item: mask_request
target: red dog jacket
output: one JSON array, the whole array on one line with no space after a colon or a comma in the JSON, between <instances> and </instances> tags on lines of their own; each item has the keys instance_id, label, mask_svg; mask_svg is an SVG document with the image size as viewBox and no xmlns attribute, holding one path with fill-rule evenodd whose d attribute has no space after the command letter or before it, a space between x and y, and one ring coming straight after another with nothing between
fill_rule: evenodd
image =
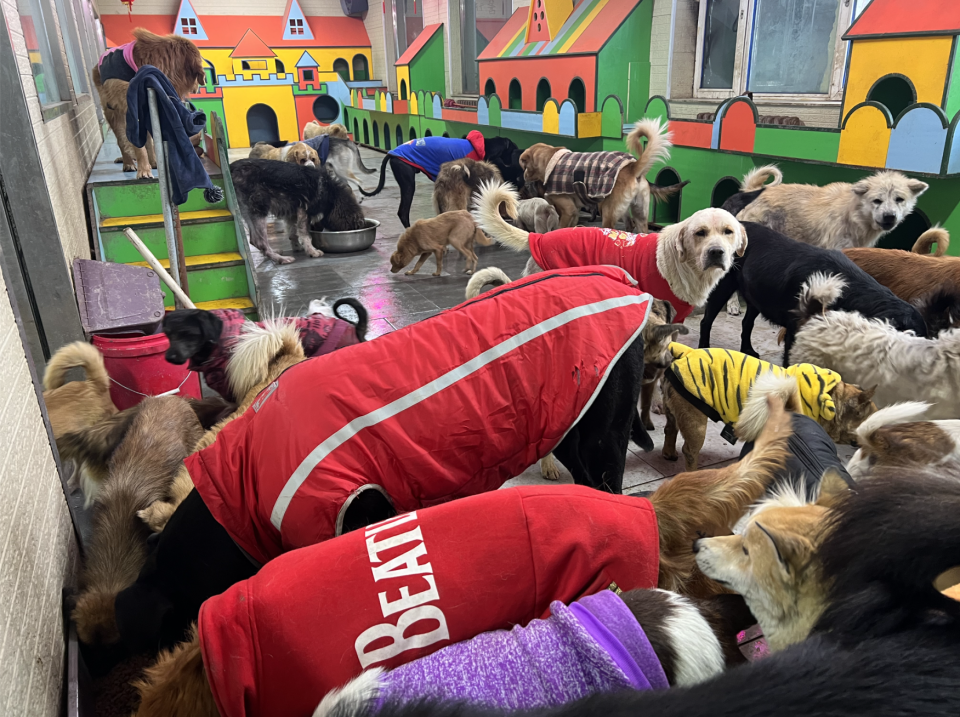
<instances>
[{"instance_id":1,"label":"red dog jacket","mask_svg":"<svg viewBox=\"0 0 960 717\"><path fill-rule=\"evenodd\" d=\"M641 332L651 302L619 267L588 267L538 274L489 292L438 315L372 341L295 365L261 393L248 411L225 427L212 446L187 458L188 471L212 515L255 560L264 563L287 550L311 545L338 535L345 506L359 490L379 485L400 513L495 489L553 450L601 389L612 365Z\"/></svg>"},{"instance_id":2,"label":"red dog jacket","mask_svg":"<svg viewBox=\"0 0 960 717\"><path fill-rule=\"evenodd\" d=\"M619 266L628 272L637 282L640 289L651 294L654 298L669 301L677 313L674 321L682 323L692 312L694 307L678 298L658 269L656 258L658 234L633 234L619 230L593 227L575 227L556 230L545 234L529 233L530 250L536 263L545 270L578 266L607 265Z\"/></svg>"},{"instance_id":3,"label":"red dog jacket","mask_svg":"<svg viewBox=\"0 0 960 717\"><path fill-rule=\"evenodd\" d=\"M547 616L552 600L568 603L616 584L623 590L656 587L658 576L658 529L654 509L647 499L612 495L580 486L530 486L501 490L410 513L280 557L251 578L204 602L199 615L199 637L207 676L221 717L307 717L326 693L372 666L392 668L486 631L505 629Z\"/></svg>"}]
</instances>

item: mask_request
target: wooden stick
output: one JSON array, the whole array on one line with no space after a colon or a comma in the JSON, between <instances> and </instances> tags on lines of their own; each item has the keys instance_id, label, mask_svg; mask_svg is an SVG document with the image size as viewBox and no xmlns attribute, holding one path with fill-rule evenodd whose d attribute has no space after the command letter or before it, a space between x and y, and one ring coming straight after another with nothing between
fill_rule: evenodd
<instances>
[{"instance_id":1,"label":"wooden stick","mask_svg":"<svg viewBox=\"0 0 960 717\"><path fill-rule=\"evenodd\" d=\"M133 230L132 228L128 227L123 231L127 237L136 248L150 266L173 293L176 298L180 301L185 308L192 309L196 309L195 305L176 283L167 271L161 264Z\"/></svg>"}]
</instances>

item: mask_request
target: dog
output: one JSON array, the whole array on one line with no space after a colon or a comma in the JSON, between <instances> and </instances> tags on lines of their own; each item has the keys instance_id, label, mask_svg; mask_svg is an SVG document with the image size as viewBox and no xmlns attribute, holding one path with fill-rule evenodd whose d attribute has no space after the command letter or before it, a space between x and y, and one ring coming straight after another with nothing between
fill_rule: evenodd
<instances>
[{"instance_id":1,"label":"dog","mask_svg":"<svg viewBox=\"0 0 960 717\"><path fill-rule=\"evenodd\" d=\"M202 429L195 413L188 402L178 397L151 397L144 400L110 460L108 478L100 489L93 504L93 528L80 578L80 593L72 612L79 638L88 645L110 645L119 640L114 611L114 599L119 592L134 582L146 558L148 529L136 516L137 511L164 497L175 474L183 469L183 461L192 451L202 434Z\"/></svg>"},{"instance_id":2,"label":"dog","mask_svg":"<svg viewBox=\"0 0 960 717\"><path fill-rule=\"evenodd\" d=\"M232 401L243 398L245 394L234 394L227 375L227 368L247 318L242 311L233 309L216 310L183 309L166 313L160 326L170 343L165 355L166 361L176 365L189 364L188 369L202 374L207 385L226 399ZM284 319L295 325L305 356L310 358L365 341L368 324L368 313L360 302L350 297L335 302L331 308L322 302L311 301L307 317ZM342 306L348 306L356 312L358 319L355 324L337 313Z\"/></svg>"},{"instance_id":3,"label":"dog","mask_svg":"<svg viewBox=\"0 0 960 717\"><path fill-rule=\"evenodd\" d=\"M518 202L515 224L524 231L542 234L559 229L559 215L553 205L545 199L537 197L538 198L522 199Z\"/></svg>"},{"instance_id":4,"label":"dog","mask_svg":"<svg viewBox=\"0 0 960 717\"><path fill-rule=\"evenodd\" d=\"M441 167L434 184L433 205L437 214L459 210L469 210L473 193L477 191L481 183L491 181L499 183L502 179L499 170L492 163L465 158L444 163Z\"/></svg>"},{"instance_id":5,"label":"dog","mask_svg":"<svg viewBox=\"0 0 960 717\"><path fill-rule=\"evenodd\" d=\"M865 390L856 385L844 382L839 373L808 363L782 368L741 353L720 349L692 349L674 342L671 346L675 359L665 372L666 380L662 382L666 424L662 456L668 460L678 460L676 445L678 433L684 438L683 452L686 470L696 470L700 451L704 442L708 418L736 428L735 437L749 441L763 423L756 410L763 407L763 395L774 393L786 401L795 393L799 394L798 410L817 421L834 441L841 443L855 443L857 426L877 408L872 399L877 387Z\"/></svg>"},{"instance_id":6,"label":"dog","mask_svg":"<svg viewBox=\"0 0 960 717\"><path fill-rule=\"evenodd\" d=\"M295 143L278 148L273 147L269 144L262 142L257 142L249 154L249 159L265 159L285 161L308 167L320 167L321 163L318 153L313 148L302 142Z\"/></svg>"},{"instance_id":7,"label":"dog","mask_svg":"<svg viewBox=\"0 0 960 717\"><path fill-rule=\"evenodd\" d=\"M886 319L900 331L913 331L919 336L926 336L926 325L917 309L893 294L841 253L794 241L783 234L753 222L743 222L750 243L743 256L736 259L735 268L720 279L706 302L700 325L700 349L711 346L711 327L716 317L738 289L748 304L742 324L740 352L756 357L760 356L750 343L755 320L761 315L769 321L784 328L784 366L791 363L790 354L797 328L796 310L802 286L814 273L821 272L842 275L850 288L835 306L840 310L858 312L871 318Z\"/></svg>"},{"instance_id":8,"label":"dog","mask_svg":"<svg viewBox=\"0 0 960 717\"><path fill-rule=\"evenodd\" d=\"M925 420L924 417L930 407L928 403L908 401L880 409L861 424L857 431L859 448L847 465L850 474L858 479L868 475L876 466L909 468L916 466L934 468L949 463L960 463L960 420Z\"/></svg>"},{"instance_id":9,"label":"dog","mask_svg":"<svg viewBox=\"0 0 960 717\"><path fill-rule=\"evenodd\" d=\"M874 246L880 238L894 229L914 210L918 199L928 188L928 184L893 170L881 171L852 184L837 182L824 186L800 184L782 184L782 173L775 165L768 165L752 169L743 179L740 193L727 200L739 209L734 213L740 220L762 224L795 240L827 249L840 249Z\"/></svg>"},{"instance_id":10,"label":"dog","mask_svg":"<svg viewBox=\"0 0 960 717\"><path fill-rule=\"evenodd\" d=\"M135 40L120 47L107 49L91 72L93 83L100 97L106 119L117 140L122 156L123 172L136 172L138 179L152 177L152 167L157 166L152 137L143 148L135 148L126 137L127 89L130 81L141 66L153 65L166 75L173 85L182 101L186 101L206 81L202 56L194 43L186 38L175 34L160 36L138 26L131 33Z\"/></svg>"},{"instance_id":11,"label":"dog","mask_svg":"<svg viewBox=\"0 0 960 717\"><path fill-rule=\"evenodd\" d=\"M443 257L447 246L452 246L466 259L465 274L472 274L478 264L478 258L473 248L475 243L485 247L492 244L476 224L469 211L461 210L444 212L434 218L417 220L411 227L407 228L399 238L395 252L390 257L391 273L398 273L419 254L419 258L413 269L407 271L405 275L415 275L431 254L435 257L436 269L432 276L441 276L443 268Z\"/></svg>"},{"instance_id":12,"label":"dog","mask_svg":"<svg viewBox=\"0 0 960 717\"><path fill-rule=\"evenodd\" d=\"M300 245L309 257L323 257L323 252L313 246L310 230L345 231L362 229L365 225L364 215L350 188L331 174L316 168L262 159L242 159L231 163L230 168L240 207L241 214L247 226L250 243L277 265L293 263L294 257L280 255L270 246L266 226L268 216L272 215L285 221L290 239Z\"/></svg>"},{"instance_id":13,"label":"dog","mask_svg":"<svg viewBox=\"0 0 960 717\"><path fill-rule=\"evenodd\" d=\"M350 139L349 133L347 129L343 124L337 123L326 125L322 125L315 120L312 120L304 126L303 135L303 139L309 139L323 135L327 135L333 138L348 140Z\"/></svg>"},{"instance_id":14,"label":"dog","mask_svg":"<svg viewBox=\"0 0 960 717\"><path fill-rule=\"evenodd\" d=\"M416 174L421 171L432 181L436 180L444 163L465 158L487 161L495 166L506 181L511 181L522 175L522 170L519 166L519 150L513 141L502 137L485 138L479 131L473 130L462 140L440 137L425 137L412 140L388 152L381 163L379 184L371 193L360 187L361 194L368 197L378 195L383 190L388 163L400 190L401 196L398 215L405 229L411 227L409 215L416 187Z\"/></svg>"},{"instance_id":15,"label":"dog","mask_svg":"<svg viewBox=\"0 0 960 717\"><path fill-rule=\"evenodd\" d=\"M694 307L703 303L717 284L734 264L734 254L742 255L747 248L747 232L729 213L720 209L702 209L687 219L666 228L659 234L637 235L617 230L588 227L563 229L543 235L528 232L507 223L500 215L500 206L504 205L507 217L517 217L519 196L509 185L484 184L472 213L479 227L498 242L518 251L530 251L531 255L524 272L524 276L542 269L609 264L622 267L657 299L668 300L677 312L676 321L681 324L692 312Z\"/></svg>"},{"instance_id":16,"label":"dog","mask_svg":"<svg viewBox=\"0 0 960 717\"><path fill-rule=\"evenodd\" d=\"M863 384L876 384L875 400L878 406L885 407L901 401L920 400L932 403L927 416L932 419L960 419L960 329L947 330L939 338L930 339L898 331L887 322L866 318L856 313L831 310L842 295L850 291L842 277L836 275L814 274L804 285L798 309L798 330L794 345L794 356L799 360L830 368L841 373L846 379Z\"/></svg>"},{"instance_id":17,"label":"dog","mask_svg":"<svg viewBox=\"0 0 960 717\"><path fill-rule=\"evenodd\" d=\"M930 255L931 253L936 257L941 257L945 255L948 250L949 244L949 232L938 225L934 226L922 233L911 249L911 252L920 255ZM936 251L932 252L933 244L937 245Z\"/></svg>"},{"instance_id":18,"label":"dog","mask_svg":"<svg viewBox=\"0 0 960 717\"><path fill-rule=\"evenodd\" d=\"M646 222L650 201L650 188L645 176L654 164L668 159L672 136L659 119L645 119L637 122L626 138L626 145L632 155L623 152L573 153L563 148L540 143L534 144L522 153L519 160L526 182L543 182L545 196L556 208L560 217L560 228L575 227L582 204L572 187L578 172L583 170L589 196L599 204L602 226L611 229L634 207L633 217L642 218L642 230L646 231ZM642 144L641 139L647 139L646 149Z\"/></svg>"}]
</instances>

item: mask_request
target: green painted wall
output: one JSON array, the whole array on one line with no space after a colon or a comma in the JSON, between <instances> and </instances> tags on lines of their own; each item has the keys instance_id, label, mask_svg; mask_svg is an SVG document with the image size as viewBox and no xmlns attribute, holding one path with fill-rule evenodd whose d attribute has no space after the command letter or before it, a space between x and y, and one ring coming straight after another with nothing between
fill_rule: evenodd
<instances>
[{"instance_id":1,"label":"green painted wall","mask_svg":"<svg viewBox=\"0 0 960 717\"><path fill-rule=\"evenodd\" d=\"M954 43L953 62L948 81L949 82L946 105L944 109L948 120L952 120L955 115L960 111L960 47L958 47L959 40L955 36Z\"/></svg>"},{"instance_id":2,"label":"green painted wall","mask_svg":"<svg viewBox=\"0 0 960 717\"><path fill-rule=\"evenodd\" d=\"M442 28L437 30L426 44L409 64L411 90L416 91L427 91L445 93L445 79L444 34Z\"/></svg>"},{"instance_id":3,"label":"green painted wall","mask_svg":"<svg viewBox=\"0 0 960 717\"><path fill-rule=\"evenodd\" d=\"M218 117L223 121L224 115L223 104L222 99L193 99L192 101L196 108L205 112L207 116L207 120L206 129L207 133L212 134L211 112L216 112ZM228 137L225 137L228 147L230 146ZM226 129L224 126L224 133L228 134Z\"/></svg>"},{"instance_id":4,"label":"green painted wall","mask_svg":"<svg viewBox=\"0 0 960 717\"><path fill-rule=\"evenodd\" d=\"M612 35L598 55L597 64L597 107L610 94L616 95L620 98L626 113L626 121L633 122L641 118L649 96L650 58L653 0L643 0L626 19L619 29Z\"/></svg>"},{"instance_id":5,"label":"green painted wall","mask_svg":"<svg viewBox=\"0 0 960 717\"><path fill-rule=\"evenodd\" d=\"M839 131L823 131L811 129L802 129L757 127L754 149L755 154L767 155L776 157L787 156L794 158L836 163L841 135Z\"/></svg>"}]
</instances>

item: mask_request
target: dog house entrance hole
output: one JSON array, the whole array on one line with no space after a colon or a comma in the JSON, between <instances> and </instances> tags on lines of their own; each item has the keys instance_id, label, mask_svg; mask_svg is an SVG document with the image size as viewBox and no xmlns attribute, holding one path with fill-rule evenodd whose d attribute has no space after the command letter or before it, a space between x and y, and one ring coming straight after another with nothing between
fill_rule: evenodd
<instances>
[{"instance_id":1,"label":"dog house entrance hole","mask_svg":"<svg viewBox=\"0 0 960 717\"><path fill-rule=\"evenodd\" d=\"M398 147L403 144L405 141L402 128L398 125L396 128L396 144Z\"/></svg>"},{"instance_id":2,"label":"dog house entrance hole","mask_svg":"<svg viewBox=\"0 0 960 717\"><path fill-rule=\"evenodd\" d=\"M909 106L916 102L916 93L909 81L900 76L892 75L878 81L871 89L867 97L867 101L873 101L883 104L890 112L894 121Z\"/></svg>"},{"instance_id":3,"label":"dog house entrance hole","mask_svg":"<svg viewBox=\"0 0 960 717\"><path fill-rule=\"evenodd\" d=\"M276 142L280 140L277 116L272 108L264 104L255 104L247 111L247 122L250 145L254 145L258 142Z\"/></svg>"},{"instance_id":4,"label":"dog house entrance hole","mask_svg":"<svg viewBox=\"0 0 960 717\"><path fill-rule=\"evenodd\" d=\"M877 246L882 248L899 249L910 251L921 234L930 228L931 224L922 211L915 209L911 214L907 216L901 224L880 239Z\"/></svg>"},{"instance_id":5,"label":"dog house entrance hole","mask_svg":"<svg viewBox=\"0 0 960 717\"><path fill-rule=\"evenodd\" d=\"M335 121L339 114L339 104L336 99L328 95L319 95L313 103L313 113L315 118L320 122L329 123Z\"/></svg>"},{"instance_id":6,"label":"dog house entrance hole","mask_svg":"<svg viewBox=\"0 0 960 717\"><path fill-rule=\"evenodd\" d=\"M674 223L679 221L680 211L680 192L678 192L664 201L654 201L654 214L653 221L658 224L663 225ZM681 180L676 171L670 168L664 168L658 174L656 178L655 184L660 187L666 187L680 183Z\"/></svg>"},{"instance_id":7,"label":"dog house entrance hole","mask_svg":"<svg viewBox=\"0 0 960 717\"><path fill-rule=\"evenodd\" d=\"M732 177L725 177L717 182L713 190L711 200L711 207L719 208L731 197L740 192L740 184L738 180Z\"/></svg>"}]
</instances>

